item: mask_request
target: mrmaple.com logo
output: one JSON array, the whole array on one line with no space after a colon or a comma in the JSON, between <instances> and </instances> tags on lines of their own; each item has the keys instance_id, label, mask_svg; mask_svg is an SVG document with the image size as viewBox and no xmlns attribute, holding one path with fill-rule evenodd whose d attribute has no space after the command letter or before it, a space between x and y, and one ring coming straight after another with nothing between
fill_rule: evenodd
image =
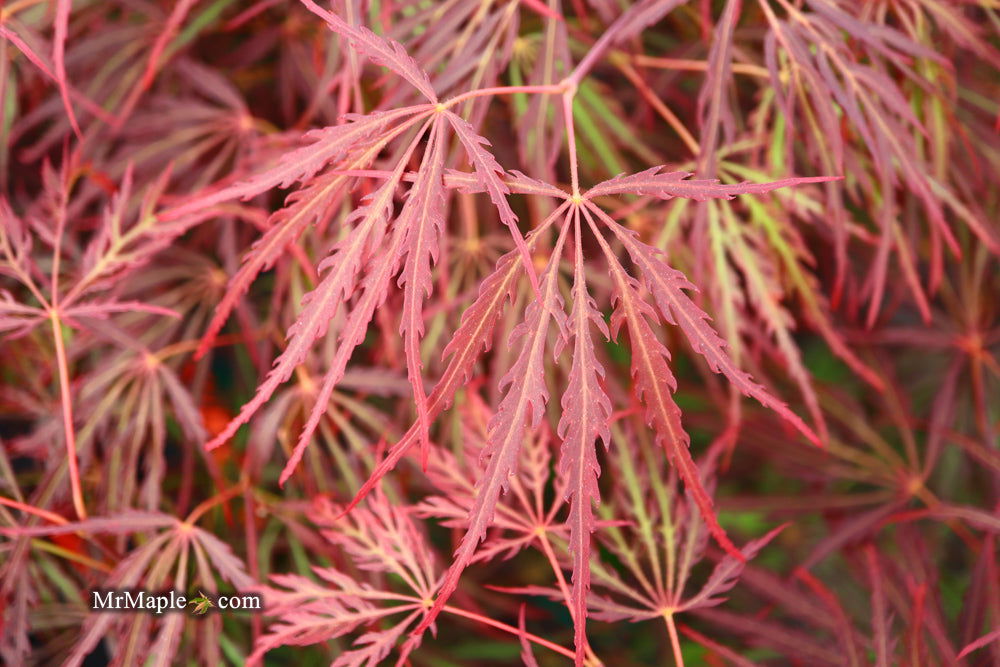
<instances>
[{"instance_id":1,"label":"mrmaple.com logo","mask_svg":"<svg viewBox=\"0 0 1000 667\"><path fill-rule=\"evenodd\" d=\"M228 595L207 595L199 590L198 595L189 597L178 591L165 591L153 593L148 591L124 589L111 589L105 590L91 591L91 610L96 611L135 611L159 614L189 610L195 614L203 614L212 608L217 608L221 611L259 611L263 608L260 594L251 593Z\"/></svg>"}]
</instances>

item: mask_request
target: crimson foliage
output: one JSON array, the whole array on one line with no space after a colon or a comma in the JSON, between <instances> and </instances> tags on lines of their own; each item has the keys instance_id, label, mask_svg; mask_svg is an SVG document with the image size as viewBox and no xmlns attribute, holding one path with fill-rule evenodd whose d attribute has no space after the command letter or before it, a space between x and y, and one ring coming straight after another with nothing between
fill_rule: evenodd
<instances>
[{"instance_id":1,"label":"crimson foliage","mask_svg":"<svg viewBox=\"0 0 1000 667\"><path fill-rule=\"evenodd\" d=\"M522 660L528 664L1000 664L1000 577L995 556L1000 504L1000 339L999 16L992 0L720 0L561 0L88 2L21 0L0 5L0 335L0 535L0 655L6 663L186 663L481 664ZM200 601L189 613L108 615L89 610L94 590L181 590ZM262 594L262 615L227 613L207 603L228 592Z\"/></svg>"}]
</instances>

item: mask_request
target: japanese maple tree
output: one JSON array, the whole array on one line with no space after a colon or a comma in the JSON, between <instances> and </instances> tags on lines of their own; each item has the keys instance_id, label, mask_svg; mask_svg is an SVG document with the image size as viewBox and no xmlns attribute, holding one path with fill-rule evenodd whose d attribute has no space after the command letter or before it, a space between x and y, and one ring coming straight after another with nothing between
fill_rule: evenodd
<instances>
[{"instance_id":1,"label":"japanese maple tree","mask_svg":"<svg viewBox=\"0 0 1000 667\"><path fill-rule=\"evenodd\" d=\"M1000 14L991 0L756 0L561 0L88 2L21 0L0 5L0 441L0 619L4 662L215 663L447 664L521 660L527 664L949 664L1000 661L998 389L1000 332L1000 139ZM184 590L199 603L194 613L106 615L90 609L93 590ZM224 592L262 595L263 614L227 614L211 601Z\"/></svg>"}]
</instances>

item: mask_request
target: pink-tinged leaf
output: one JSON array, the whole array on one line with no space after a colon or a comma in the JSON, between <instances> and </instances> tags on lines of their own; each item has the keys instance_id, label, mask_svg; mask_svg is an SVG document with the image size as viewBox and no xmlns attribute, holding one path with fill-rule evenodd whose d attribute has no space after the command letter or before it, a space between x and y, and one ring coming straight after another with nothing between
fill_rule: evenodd
<instances>
[{"instance_id":1,"label":"pink-tinged leaf","mask_svg":"<svg viewBox=\"0 0 1000 667\"><path fill-rule=\"evenodd\" d=\"M184 626L187 619L183 613L170 613L162 623L157 637L149 647L149 657L145 664L151 667L167 667L173 663L183 634Z\"/></svg>"},{"instance_id":2,"label":"pink-tinged leaf","mask_svg":"<svg viewBox=\"0 0 1000 667\"><path fill-rule=\"evenodd\" d=\"M749 543L740 550L745 560L740 560L727 555L719 562L706 582L699 592L685 600L677 610L682 611L715 606L725 601L721 595L729 591L736 583L745 566L746 562L754 558L760 550L770 542L782 531L786 528L788 524L784 524L772 530L762 537Z\"/></svg>"},{"instance_id":3,"label":"pink-tinged leaf","mask_svg":"<svg viewBox=\"0 0 1000 667\"><path fill-rule=\"evenodd\" d=\"M136 587L154 558L162 558L169 549L171 544L176 544L169 532L157 536L133 551L116 566L114 570L104 583L106 587L129 588ZM86 657L90 654L110 628L115 618L115 614L104 614L92 613L87 618L71 651L63 665L67 667L75 667L83 664Z\"/></svg>"},{"instance_id":4,"label":"pink-tinged leaf","mask_svg":"<svg viewBox=\"0 0 1000 667\"><path fill-rule=\"evenodd\" d=\"M200 359L210 350L215 339L232 312L260 273L271 268L289 246L295 242L305 229L328 210L328 206L349 185L349 180L338 174L324 174L312 181L309 186L290 194L287 201L289 205L272 216L272 226L255 242L243 259L241 266L230 279L225 292L216 307L195 353L195 359Z\"/></svg>"},{"instance_id":5,"label":"pink-tinged leaf","mask_svg":"<svg viewBox=\"0 0 1000 667\"><path fill-rule=\"evenodd\" d=\"M14 338L22 336L31 331L35 326L47 320L48 316L44 310L22 304L14 300L10 293L5 290L0 290L0 332L13 332L5 338Z\"/></svg>"},{"instance_id":6,"label":"pink-tinged leaf","mask_svg":"<svg viewBox=\"0 0 1000 667\"><path fill-rule=\"evenodd\" d=\"M297 575L272 575L271 580L276 587L266 587L263 591L268 613L279 618L255 643L253 652L248 658L248 664L258 664L267 652L281 646L304 646L343 636L363 626L405 611L411 612L399 626L405 631L414 618L418 603L386 605L388 601L406 600L406 597L375 589L331 568L312 568L322 583Z\"/></svg>"},{"instance_id":7,"label":"pink-tinged leaf","mask_svg":"<svg viewBox=\"0 0 1000 667\"><path fill-rule=\"evenodd\" d=\"M1000 629L998 629L981 637L965 646L957 656L958 659L962 659L973 652L986 646L992 643L1000 640Z\"/></svg>"},{"instance_id":8,"label":"pink-tinged leaf","mask_svg":"<svg viewBox=\"0 0 1000 667\"><path fill-rule=\"evenodd\" d=\"M318 525L326 527L323 536L344 550L360 569L396 575L411 590L404 593L372 585L332 568L312 568L319 581L296 575L272 575L271 580L275 586L263 589L268 613L280 619L256 643L249 662L257 663L268 650L284 645L302 646L336 638L395 615L405 613L406 617L391 619L391 627L365 633L355 640L351 649L341 652L333 665L376 665L385 659L401 637L425 610L422 600L432 596L438 576L426 538L418 529L407 509L388 502L382 494L374 494L365 507L348 516L336 517L337 509L328 503L319 502L309 515Z\"/></svg>"},{"instance_id":9,"label":"pink-tinged leaf","mask_svg":"<svg viewBox=\"0 0 1000 667\"><path fill-rule=\"evenodd\" d=\"M635 232L625 229L597 208L591 206L620 240L639 269L665 320L671 324L679 325L695 351L704 357L713 372L721 373L743 393L756 399L764 406L776 412L809 439L815 445L822 446L818 436L794 413L782 402L775 398L762 386L753 381L750 375L739 369L725 351L726 345L709 323L710 319L683 291L696 289L682 273L672 268L661 259L657 250L639 241Z\"/></svg>"},{"instance_id":10,"label":"pink-tinged leaf","mask_svg":"<svg viewBox=\"0 0 1000 667\"><path fill-rule=\"evenodd\" d=\"M526 438L520 454L520 474L511 480L511 491L497 503L488 540L476 552L472 562L511 558L538 540L538 527L543 524L549 534L562 536L569 533L563 525L553 523L554 516L559 512L565 484L558 480L554 488L556 497L551 501L546 500L550 473L549 433L547 429L539 429L539 435ZM426 474L437 494L426 498L418 505L418 516L437 518L443 526L466 529L468 516L475 500L475 482L482 476L483 468L478 462L486 440L482 421L493 413L473 394L463 406L463 431L461 436L465 443L462 460L440 446L433 448Z\"/></svg>"},{"instance_id":11,"label":"pink-tinged leaf","mask_svg":"<svg viewBox=\"0 0 1000 667\"><path fill-rule=\"evenodd\" d=\"M406 229L406 259L398 284L404 288L403 311L401 317L400 332L403 337L408 376L412 387L417 412L422 465L426 471L430 422L423 382L423 366L420 356L420 343L424 330L422 301L433 293L431 266L437 262L440 233L444 232L445 218L442 172L444 158L443 123L438 120L433 127L420 171L396 224Z\"/></svg>"},{"instance_id":12,"label":"pink-tinged leaf","mask_svg":"<svg viewBox=\"0 0 1000 667\"><path fill-rule=\"evenodd\" d=\"M885 595L883 589L883 576L880 571L877 554L873 546L867 544L864 550L867 571L871 587L873 638L877 667L888 667L890 658L889 633L889 621Z\"/></svg>"},{"instance_id":13,"label":"pink-tinged leaf","mask_svg":"<svg viewBox=\"0 0 1000 667\"><path fill-rule=\"evenodd\" d=\"M83 136L70 100L70 89L65 68L65 48L68 30L68 23L72 5L72 0L57 0L54 22L53 54L54 74L71 127L79 140L83 142Z\"/></svg>"},{"instance_id":14,"label":"pink-tinged leaf","mask_svg":"<svg viewBox=\"0 0 1000 667\"><path fill-rule=\"evenodd\" d=\"M395 275L404 254L403 250L408 228L405 220L400 220L394 227L388 247L373 255L368 272L362 284L363 294L351 311L339 335L339 345L318 393L315 404L301 433L291 456L279 478L279 484L283 486L301 459L322 417L326 413L329 400L336 385L340 382L355 348L363 342L369 324L376 310L386 299L391 279ZM404 169L427 127L426 123L417 134L398 163L392 175L375 193L372 206L378 201L382 211L377 216L379 223L377 230L370 235L379 241L384 233L384 223L390 209L394 190L401 180ZM368 239L363 239L357 253L360 257L360 247L369 245ZM344 292L340 299L345 300L350 292ZM408 200L406 208L410 209L414 204ZM366 220L372 217L373 211L365 215ZM336 311L336 300L329 303ZM406 216L413 216L412 209Z\"/></svg>"},{"instance_id":15,"label":"pink-tinged leaf","mask_svg":"<svg viewBox=\"0 0 1000 667\"><path fill-rule=\"evenodd\" d=\"M601 502L597 480L601 472L594 446L599 438L608 446L611 440L609 425L611 403L600 384L605 372L595 354L590 332L591 323L608 339L611 335L587 290L579 220L579 209L574 209L574 267L573 308L568 329L573 343L572 365L566 389L561 401L563 413L558 426L558 435L563 440L560 451L559 470L566 482L565 499L571 503L567 521L570 532L569 548L573 563L572 588L570 601L575 630L576 665L582 665L586 647L585 625L590 577L591 534L594 529L593 504Z\"/></svg>"},{"instance_id":16,"label":"pink-tinged leaf","mask_svg":"<svg viewBox=\"0 0 1000 667\"><path fill-rule=\"evenodd\" d=\"M355 348L363 342L370 322L376 310L386 299L392 278L396 273L401 260L406 229L397 223L383 256L375 258L369 271L361 284L362 296L350 312L340 334L336 353L325 376L308 419L300 434L293 452L279 478L279 485L283 486L299 463L322 417L326 413L332 392L343 376Z\"/></svg>"},{"instance_id":17,"label":"pink-tinged leaf","mask_svg":"<svg viewBox=\"0 0 1000 667\"><path fill-rule=\"evenodd\" d=\"M177 518L157 512L126 511L113 516L90 518L82 521L54 526L10 527L0 528L0 533L9 537L38 537L79 533L108 534L125 534L158 528L176 526L179 522Z\"/></svg>"},{"instance_id":18,"label":"pink-tinged leaf","mask_svg":"<svg viewBox=\"0 0 1000 667\"><path fill-rule=\"evenodd\" d=\"M641 0L628 8L626 12L622 13L614 25L614 30L609 28L607 32L613 35L612 43L622 43L638 35L646 28L657 22L678 6L685 4L687 0Z\"/></svg>"},{"instance_id":19,"label":"pink-tinged leaf","mask_svg":"<svg viewBox=\"0 0 1000 667\"><path fill-rule=\"evenodd\" d=\"M393 195L406 160L402 160L396 170L395 177L388 180L367 198L366 204L354 211L345 223L349 227L352 219L361 219L347 237L337 244L333 253L320 263L319 270L327 272L316 287L303 298L303 310L288 332L289 342L282 354L276 359L270 372L258 387L254 397L243 406L239 414L215 437L205 447L210 450L224 443L267 401L277 388L289 378L297 365L305 359L314 341L326 333L329 323L341 305L353 294L366 245L377 228L384 225L391 209Z\"/></svg>"},{"instance_id":20,"label":"pink-tinged leaf","mask_svg":"<svg viewBox=\"0 0 1000 667\"><path fill-rule=\"evenodd\" d=\"M39 273L38 269L32 258L32 238L21 219L14 212L6 196L0 196L0 249L8 260L0 265L0 272L23 281L32 273Z\"/></svg>"},{"instance_id":21,"label":"pink-tinged leaf","mask_svg":"<svg viewBox=\"0 0 1000 667\"><path fill-rule=\"evenodd\" d=\"M503 181L510 191L518 194L541 195L549 196L561 199L567 199L569 194L557 187L546 182L529 177L517 170L512 170L503 176ZM468 194L482 193L487 192L487 184L478 178L478 174L448 169L445 176L445 182L447 186Z\"/></svg>"},{"instance_id":22,"label":"pink-tinged leaf","mask_svg":"<svg viewBox=\"0 0 1000 667\"><path fill-rule=\"evenodd\" d=\"M699 471L689 452L689 438L681 423L681 413L671 395L676 389L676 381L667 363L670 358L669 352L656 337L646 318L656 319L654 309L637 295L637 280L628 276L589 214L589 209L582 209L608 261L617 305L611 319L612 336L616 338L623 322L628 325L632 356L632 375L635 381L637 397L646 405L646 421L653 426L658 441L694 499L711 534L724 550L738 559L743 558L719 524L712 501L701 480Z\"/></svg>"},{"instance_id":23,"label":"pink-tinged leaf","mask_svg":"<svg viewBox=\"0 0 1000 667\"><path fill-rule=\"evenodd\" d=\"M692 174L688 172L675 172L659 173L663 166L658 166L630 175L621 175L596 185L585 193L586 198L619 194L632 194L653 196L665 200L678 197L704 201L711 199L731 199L737 195L766 193L780 188L812 183L840 180L841 177L813 177L791 178L765 183L752 183L724 184L715 179L688 179Z\"/></svg>"},{"instance_id":24,"label":"pink-tinged leaf","mask_svg":"<svg viewBox=\"0 0 1000 667\"><path fill-rule=\"evenodd\" d=\"M147 91L152 85L160 65L160 60L164 52L179 30L192 7L196 4L198 0L178 0L174 5L168 18L152 47L141 79L134 85L128 97L120 109L118 115L119 126L131 115L143 92Z\"/></svg>"},{"instance_id":25,"label":"pink-tinged leaf","mask_svg":"<svg viewBox=\"0 0 1000 667\"><path fill-rule=\"evenodd\" d=\"M433 606L414 633L418 637L432 624L456 588L461 574L471 561L492 520L495 508L501 493L509 487L511 475L515 474L521 445L530 430L536 428L543 417L548 395L545 385L544 362L546 344L550 321L554 320L561 325L565 317L558 287L558 267L569 224L564 225L544 275L540 289L542 297L529 305L523 322L515 328L511 339L522 339L520 355L500 383L500 388L507 390L488 426L487 444L480 457L487 461L484 472L477 483L475 502L469 514L468 529L455 553L453 562L445 576Z\"/></svg>"},{"instance_id":26,"label":"pink-tinged leaf","mask_svg":"<svg viewBox=\"0 0 1000 667\"><path fill-rule=\"evenodd\" d=\"M521 647L521 657L526 667L538 667L537 661L533 654L533 650L527 636L525 616L526 605L522 603L519 610L518 619L519 640Z\"/></svg>"},{"instance_id":27,"label":"pink-tinged leaf","mask_svg":"<svg viewBox=\"0 0 1000 667\"><path fill-rule=\"evenodd\" d=\"M157 374L170 401L174 415L184 435L193 442L198 443L204 442L207 435L202 416L189 391L169 366L161 363L157 367Z\"/></svg>"},{"instance_id":28,"label":"pink-tinged leaf","mask_svg":"<svg viewBox=\"0 0 1000 667\"><path fill-rule=\"evenodd\" d=\"M40 70L45 76L58 84L58 78L43 56L37 52L14 30L12 25L0 22L0 37L6 38L19 50L24 54L26 58ZM73 87L66 81L68 95L79 103L89 112L109 125L115 123L115 118L100 106Z\"/></svg>"},{"instance_id":29,"label":"pink-tinged leaf","mask_svg":"<svg viewBox=\"0 0 1000 667\"><path fill-rule=\"evenodd\" d=\"M456 392L467 380L477 359L490 347L495 324L502 312L504 304L512 295L521 266L515 251L500 258L495 271L482 281L478 298L464 313L459 328L444 350L444 358L451 357L448 366L428 399L428 415L432 420L450 405ZM345 514L351 510L373 490L384 476L394 468L419 437L419 424L414 424L377 465L369 477L344 509Z\"/></svg>"},{"instance_id":30,"label":"pink-tinged leaf","mask_svg":"<svg viewBox=\"0 0 1000 667\"><path fill-rule=\"evenodd\" d=\"M311 0L302 0L303 4L311 11L325 21L332 30L348 41L356 51L372 60L375 64L386 67L405 79L425 96L430 101L436 103L437 98L427 74L420 67L407 53L405 48L394 40L379 36L362 26L351 26L336 15L323 9Z\"/></svg>"},{"instance_id":31,"label":"pink-tinged leaf","mask_svg":"<svg viewBox=\"0 0 1000 667\"><path fill-rule=\"evenodd\" d=\"M517 218L506 199L509 189L500 176L504 171L492 154L485 148L491 144L484 138L476 133L473 127L466 121L450 111L444 111L464 147L481 185L498 211L500 220L509 228L526 270L537 298L539 293L538 282L531 257L517 224Z\"/></svg>"},{"instance_id":32,"label":"pink-tinged leaf","mask_svg":"<svg viewBox=\"0 0 1000 667\"><path fill-rule=\"evenodd\" d=\"M295 242L307 226L322 218L328 212L330 203L336 200L350 183L350 174L340 170L334 170L312 179L308 186L294 192L288 196L285 207L274 214L269 221L272 225L259 240L255 242L240 268L231 278L224 295L218 304L195 353L195 359L200 358L210 349L215 338L238 303L260 272L267 270L279 259L286 248ZM365 166L374 159L387 143L424 117L427 113L419 113L386 131L386 119L379 120L375 128L356 137L356 144L345 149L351 166ZM308 179L312 174L302 174L300 180ZM392 179L394 171L386 171L386 176ZM370 118L380 113L376 112L360 118ZM199 207L207 201L215 201L210 195ZM332 159L338 159L344 155L337 155Z\"/></svg>"},{"instance_id":33,"label":"pink-tinged leaf","mask_svg":"<svg viewBox=\"0 0 1000 667\"><path fill-rule=\"evenodd\" d=\"M728 0L721 16L716 24L708 59L706 75L697 100L697 115L701 129L700 148L698 155L698 172L702 175L716 175L717 150L720 139L720 125L725 131L726 138L731 140L735 133L735 119L731 108L727 103L729 97L726 93L726 86L731 85L731 67L733 40L733 34L740 14L741 0Z\"/></svg>"},{"instance_id":34,"label":"pink-tinged leaf","mask_svg":"<svg viewBox=\"0 0 1000 667\"><path fill-rule=\"evenodd\" d=\"M63 313L67 318L80 317L86 317L104 319L115 313L130 312L140 312L176 318L180 318L180 313L170 308L134 301L120 302L114 301L94 302L71 306L65 309Z\"/></svg>"},{"instance_id":35,"label":"pink-tinged leaf","mask_svg":"<svg viewBox=\"0 0 1000 667\"><path fill-rule=\"evenodd\" d=\"M720 655L726 659L728 663L737 667L755 667L755 663L743 657L731 649L718 643L685 625L678 623L678 628L682 634L705 647L711 651Z\"/></svg>"},{"instance_id":36,"label":"pink-tinged leaf","mask_svg":"<svg viewBox=\"0 0 1000 667\"><path fill-rule=\"evenodd\" d=\"M390 124L411 116L415 116L400 126L405 127L417 122L434 107L427 105L419 105L382 112L373 112L366 115L347 115L347 123L306 132L302 137L311 144L282 155L276 165L243 181L214 192L199 196L161 213L159 217L164 220L172 220L233 199L246 199L260 194L274 187L285 188L298 181L307 181L326 165L338 160L376 140Z\"/></svg>"},{"instance_id":37,"label":"pink-tinged leaf","mask_svg":"<svg viewBox=\"0 0 1000 667\"><path fill-rule=\"evenodd\" d=\"M450 342L445 347L442 358L449 359L449 363L428 399L428 414L432 420L451 404L455 394L467 381L474 365L483 352L487 351L490 347L496 322L502 312L504 303L512 298L517 282L521 275L522 263L518 261L518 251L513 251L499 258L495 271L483 280L476 300L463 314L461 322ZM417 425L413 425L376 466L372 473L343 511L348 513L375 488L384 476L396 466L416 440L418 434ZM529 249L545 231L568 207L567 202L559 207L526 238Z\"/></svg>"},{"instance_id":38,"label":"pink-tinged leaf","mask_svg":"<svg viewBox=\"0 0 1000 667\"><path fill-rule=\"evenodd\" d=\"M254 584L254 580L246 573L243 562L233 552L230 546L222 541L217 537L202 529L194 527L193 534L198 543L204 551L216 572L229 582L238 590L248 589Z\"/></svg>"},{"instance_id":39,"label":"pink-tinged leaf","mask_svg":"<svg viewBox=\"0 0 1000 667\"><path fill-rule=\"evenodd\" d=\"M361 647L341 653L332 664L332 667L372 667L381 663L389 654L398 641L422 612L418 609L393 626L385 630L367 632L358 638L352 645Z\"/></svg>"},{"instance_id":40,"label":"pink-tinged leaf","mask_svg":"<svg viewBox=\"0 0 1000 667\"><path fill-rule=\"evenodd\" d=\"M341 514L338 507L323 501L316 502L316 509L310 512L310 518L318 525L323 527L322 535L345 550L359 568L368 571L394 574L418 595L425 597L431 596L438 577L433 554L425 538L413 520L410 508L399 506L391 502L382 494L376 492L367 505L346 516Z\"/></svg>"}]
</instances>

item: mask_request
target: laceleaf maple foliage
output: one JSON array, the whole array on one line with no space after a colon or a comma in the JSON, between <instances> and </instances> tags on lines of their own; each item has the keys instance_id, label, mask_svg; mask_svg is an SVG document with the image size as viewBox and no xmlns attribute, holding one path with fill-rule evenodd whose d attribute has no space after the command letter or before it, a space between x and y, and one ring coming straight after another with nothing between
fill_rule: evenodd
<instances>
[{"instance_id":1,"label":"laceleaf maple foliage","mask_svg":"<svg viewBox=\"0 0 1000 667\"><path fill-rule=\"evenodd\" d=\"M62 0L1 6L0 334L4 334L1 479L4 660L265 662L283 655L343 664L572 660L575 664L939 662L996 654L996 424L997 166L997 9L987 2L703 1L314 2L96 3ZM88 611L89 590L168 585L191 592L261 591L266 614L109 618Z\"/></svg>"}]
</instances>

